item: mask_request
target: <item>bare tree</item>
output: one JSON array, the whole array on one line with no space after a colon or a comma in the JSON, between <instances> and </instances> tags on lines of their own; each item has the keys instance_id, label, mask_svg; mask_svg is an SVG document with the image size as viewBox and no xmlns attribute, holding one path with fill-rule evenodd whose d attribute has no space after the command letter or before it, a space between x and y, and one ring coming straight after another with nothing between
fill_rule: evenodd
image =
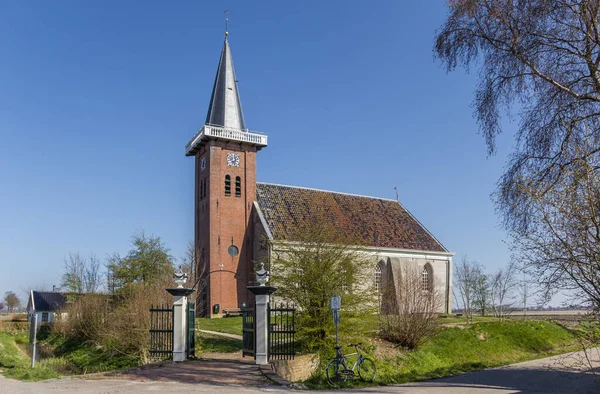
<instances>
[{"instance_id":1,"label":"bare tree","mask_svg":"<svg viewBox=\"0 0 600 394\"><path fill-rule=\"evenodd\" d=\"M474 308L476 308L481 316L485 316L486 311L490 305L491 293L490 284L490 280L487 274L483 271L483 267L478 264L474 265L473 278L474 282L473 293L473 297L472 304Z\"/></svg>"},{"instance_id":2,"label":"bare tree","mask_svg":"<svg viewBox=\"0 0 600 394\"><path fill-rule=\"evenodd\" d=\"M384 289L382 312L380 316L380 329L383 337L401 346L414 349L436 333L439 327L437 316L440 307L445 301L439 285L432 279L426 288L424 288L420 270L416 267L403 267L395 283L388 282Z\"/></svg>"},{"instance_id":3,"label":"bare tree","mask_svg":"<svg viewBox=\"0 0 600 394\"><path fill-rule=\"evenodd\" d=\"M598 179L600 147L600 3L596 0L532 0L528 1L454 0L448 2L449 16L436 38L435 51L449 71L481 61L479 82L474 101L475 114L487 143L489 153L495 152L495 138L501 131L501 113L518 104L520 121L515 151L510 158L507 169L500 181L495 198L505 226L513 238L516 250L525 261L527 270L540 281L548 297L556 290L576 289L579 295L600 308L598 242L600 235L600 222L597 212L600 185Z\"/></svg>"},{"instance_id":4,"label":"bare tree","mask_svg":"<svg viewBox=\"0 0 600 394\"><path fill-rule=\"evenodd\" d=\"M208 298L206 293L208 289L208 278L209 266L198 249L193 242L189 242L185 252L185 254L181 260L182 264L180 266L181 270L188 275L188 285L195 290L190 297L192 300L195 296L196 304L196 312L198 316L204 316L208 314Z\"/></svg>"},{"instance_id":5,"label":"bare tree","mask_svg":"<svg viewBox=\"0 0 600 394\"><path fill-rule=\"evenodd\" d=\"M89 257L86 262L83 279L83 288L86 293L95 293L99 291L101 286L102 280L102 274L100 271L101 266L100 261L96 256L92 254Z\"/></svg>"},{"instance_id":6,"label":"bare tree","mask_svg":"<svg viewBox=\"0 0 600 394\"><path fill-rule=\"evenodd\" d=\"M519 187L522 193L527 195L531 204L530 220L534 224L525 231L513 231L513 249L523 262L526 273L535 279L541 288L543 298L548 301L558 290L569 290L577 301L600 308L600 239L600 171L600 157L586 155L600 145L600 140L588 134L575 146L565 147L565 155L573 158L575 163L562 171L561 180L549 189L540 189L538 185L530 181L519 182ZM575 159L584 155L585 159Z\"/></svg>"},{"instance_id":7,"label":"bare tree","mask_svg":"<svg viewBox=\"0 0 600 394\"><path fill-rule=\"evenodd\" d=\"M465 315L467 318L467 323L471 323L473 312L473 301L475 297L475 292L477 279L480 275L480 270L476 261L470 261L466 255L463 255L460 261L455 264L454 274L455 276L453 286L459 295Z\"/></svg>"},{"instance_id":8,"label":"bare tree","mask_svg":"<svg viewBox=\"0 0 600 394\"><path fill-rule=\"evenodd\" d=\"M8 312L12 312L17 308L20 306L21 302L15 293L11 291L9 291L5 293L4 301L8 310Z\"/></svg>"},{"instance_id":9,"label":"bare tree","mask_svg":"<svg viewBox=\"0 0 600 394\"><path fill-rule=\"evenodd\" d=\"M83 257L78 253L70 253L64 260L65 272L63 273L61 286L64 290L77 293L93 293L99 291L101 284L100 260L93 254L88 258Z\"/></svg>"},{"instance_id":10,"label":"bare tree","mask_svg":"<svg viewBox=\"0 0 600 394\"><path fill-rule=\"evenodd\" d=\"M505 268L500 269L493 274L491 282L492 307L495 318L504 319L512 310L513 302L513 292L516 288L518 284L516 279L517 269L516 264L511 260Z\"/></svg>"}]
</instances>

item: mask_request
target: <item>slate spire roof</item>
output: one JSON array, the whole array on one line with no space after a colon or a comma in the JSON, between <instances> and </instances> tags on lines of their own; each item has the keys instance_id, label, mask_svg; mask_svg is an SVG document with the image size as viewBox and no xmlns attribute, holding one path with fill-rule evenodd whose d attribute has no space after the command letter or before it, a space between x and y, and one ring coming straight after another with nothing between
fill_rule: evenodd
<instances>
[{"instance_id":1,"label":"slate spire roof","mask_svg":"<svg viewBox=\"0 0 600 394\"><path fill-rule=\"evenodd\" d=\"M348 234L358 237L364 246L448 253L448 251L418 220L397 201L393 200L312 189L264 183L257 183L257 202L270 232L275 240L294 241L294 230L309 221L323 220Z\"/></svg>"},{"instance_id":2,"label":"slate spire roof","mask_svg":"<svg viewBox=\"0 0 600 394\"><path fill-rule=\"evenodd\" d=\"M243 130L246 130L239 94L229 43L226 35L223 46L216 75L211 98L205 124L210 125Z\"/></svg>"}]
</instances>

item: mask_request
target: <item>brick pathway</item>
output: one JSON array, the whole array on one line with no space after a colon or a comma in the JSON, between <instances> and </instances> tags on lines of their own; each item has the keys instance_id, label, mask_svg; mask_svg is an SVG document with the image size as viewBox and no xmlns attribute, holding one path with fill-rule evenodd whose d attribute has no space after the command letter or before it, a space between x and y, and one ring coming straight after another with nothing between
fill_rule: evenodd
<instances>
[{"instance_id":1,"label":"brick pathway","mask_svg":"<svg viewBox=\"0 0 600 394\"><path fill-rule=\"evenodd\" d=\"M207 358L179 363L168 362L152 366L115 373L105 374L102 378L131 380L138 381L155 381L189 383L200 383L220 385L226 385L261 386L274 384L265 378L251 358L241 359L241 352L239 353L208 354Z\"/></svg>"}]
</instances>

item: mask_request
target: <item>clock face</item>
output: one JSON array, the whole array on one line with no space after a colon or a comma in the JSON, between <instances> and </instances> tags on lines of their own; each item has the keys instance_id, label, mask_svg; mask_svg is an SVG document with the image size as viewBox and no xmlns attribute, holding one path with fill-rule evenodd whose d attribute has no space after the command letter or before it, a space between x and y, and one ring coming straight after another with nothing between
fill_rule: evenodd
<instances>
[{"instance_id":1,"label":"clock face","mask_svg":"<svg viewBox=\"0 0 600 394\"><path fill-rule=\"evenodd\" d=\"M239 167L240 165L240 159L239 154L233 153L228 153L227 156L227 164L228 166Z\"/></svg>"},{"instance_id":2,"label":"clock face","mask_svg":"<svg viewBox=\"0 0 600 394\"><path fill-rule=\"evenodd\" d=\"M204 171L206 167L206 157L202 157L201 162L201 171Z\"/></svg>"}]
</instances>

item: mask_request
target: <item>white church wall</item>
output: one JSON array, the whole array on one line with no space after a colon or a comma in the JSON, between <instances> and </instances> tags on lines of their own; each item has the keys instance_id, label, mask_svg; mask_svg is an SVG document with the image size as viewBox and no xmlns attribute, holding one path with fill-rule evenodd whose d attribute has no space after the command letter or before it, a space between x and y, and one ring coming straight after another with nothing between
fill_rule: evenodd
<instances>
[{"instance_id":1,"label":"white church wall","mask_svg":"<svg viewBox=\"0 0 600 394\"><path fill-rule=\"evenodd\" d=\"M427 262L431 265L433 272L433 278L438 290L444 297L444 302L439 308L438 313L451 313L452 297L452 284L451 280L452 270L452 253L442 252L413 251L409 250L373 248L363 248L360 250L372 259L372 273L367 275L373 282L364 285L373 285L375 279L375 268L380 261L384 261L387 265L388 259L394 259L404 265L416 265L421 271ZM286 242L273 242L269 252L273 255L286 253ZM272 265L270 270L275 270L278 268Z\"/></svg>"}]
</instances>

